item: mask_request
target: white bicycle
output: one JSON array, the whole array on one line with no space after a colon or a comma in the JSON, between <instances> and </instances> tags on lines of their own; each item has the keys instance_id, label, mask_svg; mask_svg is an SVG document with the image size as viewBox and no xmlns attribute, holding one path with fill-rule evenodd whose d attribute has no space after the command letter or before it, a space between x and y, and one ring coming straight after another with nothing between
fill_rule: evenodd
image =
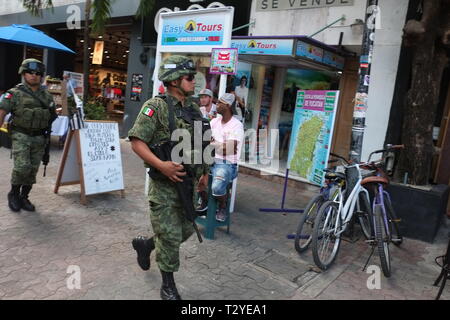
<instances>
[{"instance_id":1,"label":"white bicycle","mask_svg":"<svg viewBox=\"0 0 450 320\"><path fill-rule=\"evenodd\" d=\"M338 196L334 199L323 203L316 217L312 234L312 251L315 264L322 270L327 270L332 264L336 258L339 250L342 235L346 230L352 220L353 217L358 218L363 233L367 240L371 238L371 224L372 210L370 204L369 192L361 185L362 177L362 170L358 164L350 164L343 158L339 157L347 163L344 165L346 182L345 191L341 188L339 189Z\"/></svg>"}]
</instances>

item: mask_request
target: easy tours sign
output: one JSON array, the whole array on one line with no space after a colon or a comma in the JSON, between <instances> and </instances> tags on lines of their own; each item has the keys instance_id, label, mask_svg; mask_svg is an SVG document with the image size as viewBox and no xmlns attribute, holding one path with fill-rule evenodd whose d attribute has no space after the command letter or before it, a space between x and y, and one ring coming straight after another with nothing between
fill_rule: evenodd
<instances>
[{"instance_id":1,"label":"easy tours sign","mask_svg":"<svg viewBox=\"0 0 450 320\"><path fill-rule=\"evenodd\" d=\"M293 47L294 41L293 39L233 39L231 45L232 48L238 48L239 54L250 54L273 55L292 55L293 51Z\"/></svg>"},{"instance_id":2,"label":"easy tours sign","mask_svg":"<svg viewBox=\"0 0 450 320\"><path fill-rule=\"evenodd\" d=\"M161 14L161 19L160 21L161 27L160 41L161 51L166 52L182 51L189 52L198 52L198 48L207 48L204 52L210 51L214 47L224 47L226 38L231 36L232 18L233 10L226 8L220 8L224 10L215 12L205 12L207 9L191 11L189 15L179 13Z\"/></svg>"}]
</instances>

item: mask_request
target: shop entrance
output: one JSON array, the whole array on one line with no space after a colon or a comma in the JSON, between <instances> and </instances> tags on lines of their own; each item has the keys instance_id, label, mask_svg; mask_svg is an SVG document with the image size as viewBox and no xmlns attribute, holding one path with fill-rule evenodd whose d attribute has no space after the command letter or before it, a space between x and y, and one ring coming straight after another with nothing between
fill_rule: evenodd
<instances>
[{"instance_id":1,"label":"shop entrance","mask_svg":"<svg viewBox=\"0 0 450 320\"><path fill-rule=\"evenodd\" d=\"M107 26L104 34L96 37L91 36L89 43L90 60L91 65L89 73L89 99L88 104L85 108L94 108L103 107L106 115L106 119L116 121L122 124L124 113L124 104L126 91L127 77L127 69L130 44L131 24L123 24L125 25ZM79 31L76 36L76 49L77 55L74 68L75 72L83 73L83 32Z\"/></svg>"},{"instance_id":2,"label":"shop entrance","mask_svg":"<svg viewBox=\"0 0 450 320\"><path fill-rule=\"evenodd\" d=\"M268 168L264 165L248 163L251 147L248 140L246 147L246 158L241 165L254 169L266 171L272 174L285 175L286 170L297 95L297 90L339 90L344 68L345 59L340 55L336 49L307 37L233 37L232 47L239 48L239 61L237 85L247 69L248 77L248 96L244 114L245 128L255 130L259 133L260 129L278 129L278 138L274 146L267 142L265 147L262 138L258 135L258 157L277 158L279 162L276 168ZM288 177L301 180L292 170ZM353 114L349 113L350 121ZM339 127L338 120L335 127ZM268 140L272 139L269 133Z\"/></svg>"}]
</instances>

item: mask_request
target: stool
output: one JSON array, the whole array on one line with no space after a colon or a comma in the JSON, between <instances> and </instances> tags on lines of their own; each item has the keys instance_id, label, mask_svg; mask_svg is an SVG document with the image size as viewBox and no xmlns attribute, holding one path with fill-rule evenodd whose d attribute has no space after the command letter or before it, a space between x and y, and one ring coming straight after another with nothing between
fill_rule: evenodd
<instances>
[{"instance_id":1,"label":"stool","mask_svg":"<svg viewBox=\"0 0 450 320\"><path fill-rule=\"evenodd\" d=\"M207 215L204 217L199 217L196 219L196 223L201 225L205 227L204 237L211 240L215 240L214 239L215 228L226 226L227 228L227 232L229 235L230 225L231 219L230 218L231 214L229 208L230 210L230 202L231 198L230 193L230 189L232 185L232 182L228 185L227 190L228 197L227 202L227 207L226 207L228 214L226 220L222 222L216 220L217 200L213 196L211 190L212 180L212 176L210 173L208 181L208 206Z\"/></svg>"},{"instance_id":2,"label":"stool","mask_svg":"<svg viewBox=\"0 0 450 320\"><path fill-rule=\"evenodd\" d=\"M435 260L438 265L442 267L442 270L439 276L436 280L434 284L434 286L438 286L442 279L442 281L436 300L439 300L445 286L447 280L450 279L450 232L449 234L449 241L445 255L437 257ZM440 259L442 259L442 263L437 262Z\"/></svg>"}]
</instances>

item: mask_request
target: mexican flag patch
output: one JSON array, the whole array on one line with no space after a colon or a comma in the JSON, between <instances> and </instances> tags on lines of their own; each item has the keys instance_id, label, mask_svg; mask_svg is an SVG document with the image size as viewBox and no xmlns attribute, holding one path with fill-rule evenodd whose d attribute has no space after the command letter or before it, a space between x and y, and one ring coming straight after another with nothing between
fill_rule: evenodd
<instances>
[{"instance_id":1,"label":"mexican flag patch","mask_svg":"<svg viewBox=\"0 0 450 320\"><path fill-rule=\"evenodd\" d=\"M4 97L6 99L11 99L12 98L12 94L8 92L7 92Z\"/></svg>"},{"instance_id":2,"label":"mexican flag patch","mask_svg":"<svg viewBox=\"0 0 450 320\"><path fill-rule=\"evenodd\" d=\"M148 107L147 107L141 112L145 115L149 117L152 117L154 114L154 110Z\"/></svg>"}]
</instances>

